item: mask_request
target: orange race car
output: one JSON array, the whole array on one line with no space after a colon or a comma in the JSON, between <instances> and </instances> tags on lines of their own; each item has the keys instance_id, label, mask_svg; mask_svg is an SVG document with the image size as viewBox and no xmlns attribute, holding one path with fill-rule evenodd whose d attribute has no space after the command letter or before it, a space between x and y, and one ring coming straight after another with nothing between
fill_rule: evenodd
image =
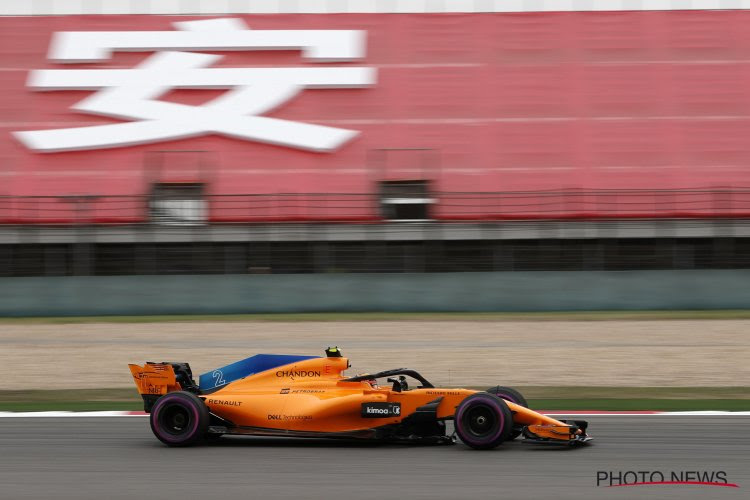
<instances>
[{"instance_id":1,"label":"orange race car","mask_svg":"<svg viewBox=\"0 0 750 500\"><path fill-rule=\"evenodd\" d=\"M463 443L475 449L491 449L522 434L525 441L574 445L589 441L586 422L557 420L530 410L523 396L513 389L499 386L485 391L435 387L415 370L397 369L345 378L343 373L350 365L337 348L328 348L325 357L260 354L201 375L196 385L188 364L167 362L129 366L150 417L151 430L159 440L170 446L185 446L220 437L225 434L344 438L358 438L429 443L454 443L455 437L446 433L446 421L454 420L455 432ZM416 380L420 384L411 390L406 377ZM388 387L378 385L378 379L387 379Z\"/></svg>"}]
</instances>

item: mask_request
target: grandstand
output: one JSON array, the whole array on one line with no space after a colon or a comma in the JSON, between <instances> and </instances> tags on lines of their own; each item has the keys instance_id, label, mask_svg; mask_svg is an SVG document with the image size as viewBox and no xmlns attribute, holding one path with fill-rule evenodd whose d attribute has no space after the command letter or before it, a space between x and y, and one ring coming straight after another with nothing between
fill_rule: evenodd
<instances>
[{"instance_id":1,"label":"grandstand","mask_svg":"<svg viewBox=\"0 0 750 500\"><path fill-rule=\"evenodd\" d=\"M283 11L266 13L206 12L185 2L159 16L140 16L136 4L113 2L124 10L101 13L102 2L80 2L81 10L57 17L59 3L0 17L0 104L3 114L0 136L0 276L494 271L541 270L709 269L750 267L750 141L749 10L715 10L504 12L495 7L478 12L352 12L349 7L317 14ZM353 131L358 134L337 147L319 151L210 131L124 144L115 142L57 149L26 139L22 132L79 127L100 128L122 124L125 119L73 108L101 88L80 83L57 87L31 75L43 70L125 71L144 65L155 52L123 48L98 61L62 61L53 59L56 33L72 31L176 31L178 22L236 18L253 30L363 30L367 40L362 55L346 61L315 61L296 50L190 50L219 55L212 68L365 68L374 75L369 82L347 88L308 88L262 116ZM160 101L199 108L227 91L188 83L166 90ZM293 2L300 11L312 2Z\"/></svg>"}]
</instances>

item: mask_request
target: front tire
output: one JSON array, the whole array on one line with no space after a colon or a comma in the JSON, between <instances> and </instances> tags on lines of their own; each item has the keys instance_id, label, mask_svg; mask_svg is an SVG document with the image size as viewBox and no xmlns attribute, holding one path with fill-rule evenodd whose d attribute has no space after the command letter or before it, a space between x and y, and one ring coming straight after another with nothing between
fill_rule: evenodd
<instances>
[{"instance_id":1,"label":"front tire","mask_svg":"<svg viewBox=\"0 0 750 500\"><path fill-rule=\"evenodd\" d=\"M181 391L166 394L157 400L150 414L150 425L155 436L164 443L170 446L188 446L196 444L202 441L207 433L210 418L208 409L202 400L192 393Z\"/></svg>"},{"instance_id":2,"label":"front tire","mask_svg":"<svg viewBox=\"0 0 750 500\"><path fill-rule=\"evenodd\" d=\"M503 399L527 408L529 408L528 402L520 392L510 387L496 386L486 390L487 392ZM511 434L509 440L513 440L520 436L522 432L520 428L515 428Z\"/></svg>"},{"instance_id":3,"label":"front tire","mask_svg":"<svg viewBox=\"0 0 750 500\"><path fill-rule=\"evenodd\" d=\"M527 408L529 407L527 401L523 395L518 391L514 389L509 387L500 386L496 386L484 391L497 396L503 399Z\"/></svg>"},{"instance_id":4,"label":"front tire","mask_svg":"<svg viewBox=\"0 0 750 500\"><path fill-rule=\"evenodd\" d=\"M505 401L497 396L486 393L478 393L465 398L458 406L454 417L456 433L463 443L475 449L493 449L505 441L510 439L513 431L513 421L512 414Z\"/></svg>"}]
</instances>

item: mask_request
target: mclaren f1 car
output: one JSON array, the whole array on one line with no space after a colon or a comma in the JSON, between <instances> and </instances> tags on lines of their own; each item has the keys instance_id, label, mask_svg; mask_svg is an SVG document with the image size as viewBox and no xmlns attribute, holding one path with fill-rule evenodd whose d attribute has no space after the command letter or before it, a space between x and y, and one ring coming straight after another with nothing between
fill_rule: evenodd
<instances>
[{"instance_id":1,"label":"mclaren f1 car","mask_svg":"<svg viewBox=\"0 0 750 500\"><path fill-rule=\"evenodd\" d=\"M574 445L589 441L586 422L557 420L531 410L523 396L513 389L499 386L483 391L454 388L437 388L416 371L404 368L348 377L343 372L351 366L338 348L327 348L325 357L259 354L201 375L197 384L187 363L163 362L129 366L150 418L151 429L156 437L168 446L187 446L214 439L225 434L310 437L355 438L422 443L454 443L456 434L467 446L477 449L490 449L523 435L525 442ZM448 420L454 420L455 434L448 435L445 425ZM409 378L416 382L416 387L410 389ZM378 385L385 378L386 386Z\"/></svg>"}]
</instances>

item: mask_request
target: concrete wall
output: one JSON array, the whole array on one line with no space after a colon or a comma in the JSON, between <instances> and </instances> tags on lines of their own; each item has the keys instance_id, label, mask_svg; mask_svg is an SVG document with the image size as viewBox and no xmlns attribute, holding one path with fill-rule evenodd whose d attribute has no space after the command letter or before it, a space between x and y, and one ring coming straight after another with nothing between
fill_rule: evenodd
<instances>
[{"instance_id":1,"label":"concrete wall","mask_svg":"<svg viewBox=\"0 0 750 500\"><path fill-rule=\"evenodd\" d=\"M750 270L681 270L677 271L440 273L430 274L366 274L121 276L0 278L0 316L19 316L199 314L272 312L361 311L520 311L685 309L750 309Z\"/></svg>"}]
</instances>

